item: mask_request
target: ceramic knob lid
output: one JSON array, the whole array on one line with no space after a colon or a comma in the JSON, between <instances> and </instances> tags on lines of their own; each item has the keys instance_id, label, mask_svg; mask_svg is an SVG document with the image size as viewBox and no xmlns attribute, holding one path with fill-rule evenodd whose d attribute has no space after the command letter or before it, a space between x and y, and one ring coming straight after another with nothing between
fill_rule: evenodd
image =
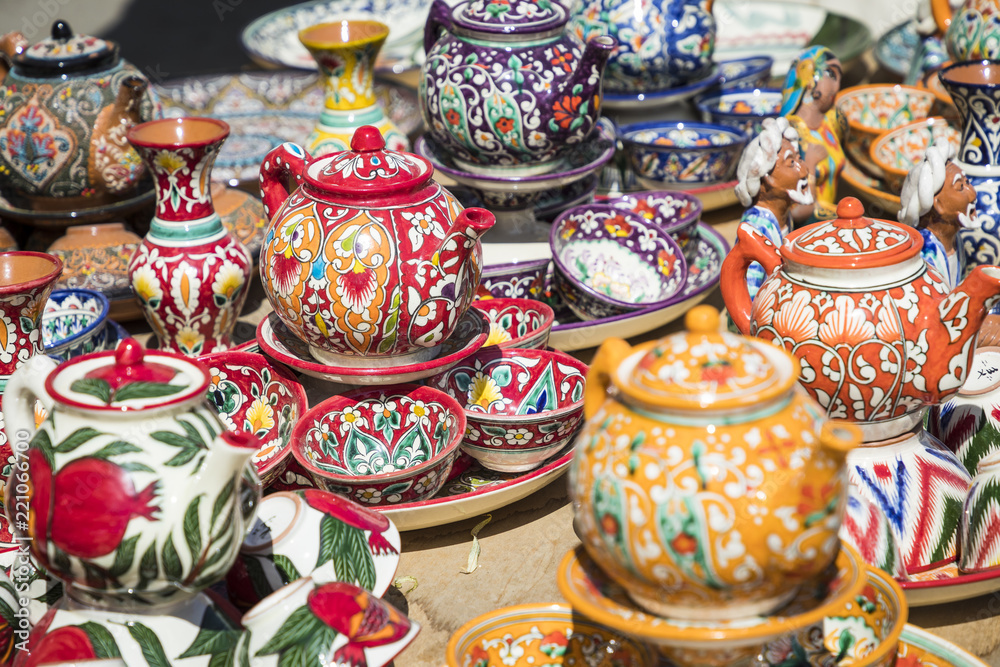
<instances>
[{"instance_id":1,"label":"ceramic knob lid","mask_svg":"<svg viewBox=\"0 0 1000 667\"><path fill-rule=\"evenodd\" d=\"M853 269L881 267L899 263L918 254L923 246L923 240L918 231L908 226L890 221L865 217L863 205L856 198L846 197L838 203L836 219L818 222L790 234L781 249L781 254L784 259L803 265L825 268Z\"/></svg>"},{"instance_id":2,"label":"ceramic knob lid","mask_svg":"<svg viewBox=\"0 0 1000 667\"><path fill-rule=\"evenodd\" d=\"M559 29L567 23L568 17L564 8L557 0L471 0L457 6L452 14L455 26L471 31L502 34L513 33L520 35Z\"/></svg>"},{"instance_id":3,"label":"ceramic knob lid","mask_svg":"<svg viewBox=\"0 0 1000 667\"><path fill-rule=\"evenodd\" d=\"M12 59L18 69L27 74L50 76L72 71L76 72L89 69L102 69L110 67L118 61L118 46L112 42L97 37L85 35L76 35L65 21L57 20L52 25L51 36L29 47Z\"/></svg>"},{"instance_id":4,"label":"ceramic knob lid","mask_svg":"<svg viewBox=\"0 0 1000 667\"><path fill-rule=\"evenodd\" d=\"M175 353L145 350L136 339L129 338L120 342L114 351L100 352L74 358L55 369L46 380L45 388L56 401L70 406L92 410L133 411L171 406L196 398L200 400L204 398L210 382L209 370L201 363Z\"/></svg>"},{"instance_id":5,"label":"ceramic knob lid","mask_svg":"<svg viewBox=\"0 0 1000 667\"><path fill-rule=\"evenodd\" d=\"M672 335L658 341L638 362L624 389L627 393L639 393L644 402L675 409L724 409L760 403L787 391L798 375L794 359L782 350L772 346L774 354L765 354L767 343L722 331L719 312L710 306L698 306L689 311L685 319L687 332ZM775 359L785 367L779 369Z\"/></svg>"}]
</instances>

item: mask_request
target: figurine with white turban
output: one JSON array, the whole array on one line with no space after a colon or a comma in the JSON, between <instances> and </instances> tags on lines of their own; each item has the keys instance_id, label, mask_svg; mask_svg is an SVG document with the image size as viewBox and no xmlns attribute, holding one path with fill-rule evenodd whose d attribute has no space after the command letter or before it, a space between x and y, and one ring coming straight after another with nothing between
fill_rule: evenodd
<instances>
[{"instance_id":1,"label":"figurine with white turban","mask_svg":"<svg viewBox=\"0 0 1000 667\"><path fill-rule=\"evenodd\" d=\"M799 145L799 135L785 117L764 119L761 132L746 146L737 169L737 184L735 191L745 210L741 220L752 225L776 246L781 247L784 236L792 228L792 207L798 205L809 206L813 204L808 167L801 157ZM746 273L751 300L766 277L762 266L755 261Z\"/></svg>"},{"instance_id":2,"label":"figurine with white turban","mask_svg":"<svg viewBox=\"0 0 1000 667\"><path fill-rule=\"evenodd\" d=\"M899 221L917 228L924 239L923 256L927 263L941 273L950 289L954 289L965 273L965 255L958 234L960 228L976 228L976 193L963 172L953 160L954 150L948 143L940 142L928 147L923 158L908 173L901 190L901 209L898 215Z\"/></svg>"}]
</instances>

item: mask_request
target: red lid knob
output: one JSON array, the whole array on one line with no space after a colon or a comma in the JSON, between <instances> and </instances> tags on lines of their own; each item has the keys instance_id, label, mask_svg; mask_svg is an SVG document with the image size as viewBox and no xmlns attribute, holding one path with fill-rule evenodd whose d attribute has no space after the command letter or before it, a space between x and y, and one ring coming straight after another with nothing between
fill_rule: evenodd
<instances>
[{"instance_id":1,"label":"red lid knob","mask_svg":"<svg viewBox=\"0 0 1000 667\"><path fill-rule=\"evenodd\" d=\"M351 142L351 149L356 152L372 152L384 150L387 147L385 141L379 130L373 126L366 125L358 128L353 135Z\"/></svg>"},{"instance_id":2,"label":"red lid knob","mask_svg":"<svg viewBox=\"0 0 1000 667\"><path fill-rule=\"evenodd\" d=\"M116 365L127 366L131 366L142 363L144 357L145 351L141 344L135 338L127 338L118 345L115 351L115 357Z\"/></svg>"},{"instance_id":3,"label":"red lid knob","mask_svg":"<svg viewBox=\"0 0 1000 667\"><path fill-rule=\"evenodd\" d=\"M838 204L836 213L839 218L834 223L837 228L857 228L866 226L868 224L862 219L865 213L863 205L857 198L851 197L844 197Z\"/></svg>"},{"instance_id":4,"label":"red lid knob","mask_svg":"<svg viewBox=\"0 0 1000 667\"><path fill-rule=\"evenodd\" d=\"M162 383L167 383L177 374L177 370L164 364L158 363L148 363L144 361L146 352L140 343L134 338L127 338L119 343L114 354L115 361L113 365L98 366L86 373L84 377L90 379L101 379L107 381L113 390L127 383L140 381Z\"/></svg>"}]
</instances>

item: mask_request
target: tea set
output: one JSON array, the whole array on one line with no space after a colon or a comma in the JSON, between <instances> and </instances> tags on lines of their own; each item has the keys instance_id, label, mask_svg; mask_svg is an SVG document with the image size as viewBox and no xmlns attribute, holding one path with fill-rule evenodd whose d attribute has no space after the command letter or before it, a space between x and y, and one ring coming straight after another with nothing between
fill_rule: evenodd
<instances>
[{"instance_id":1,"label":"tea set","mask_svg":"<svg viewBox=\"0 0 1000 667\"><path fill-rule=\"evenodd\" d=\"M212 116L163 117L157 93L110 41L76 34L61 20L39 44L6 36L0 147L4 202L29 211L77 212L88 223L153 202L119 270L156 340L149 350L114 321L113 298L98 288L53 289L65 266L55 253L0 252L0 377L5 495L0 543L27 546L0 554L0 617L30 619L29 652L0 649L0 664L363 665L389 665L413 642L421 625L381 597L393 586L404 545L392 511L433 500L469 464L498 475L534 475L562 456L579 543L558 564L555 580L568 603L512 606L469 620L445 649L448 665L607 664L892 664L907 648L905 583L927 573L976 574L999 568L993 486L999 483L1000 348L976 348L979 331L1000 296L1000 272L988 181L996 140L979 123L997 88L995 64L958 62L938 74L962 122L931 114L941 99L925 87L840 88L841 62L822 46L803 51L780 89L768 89L773 58L713 61L716 27L711 0L656 0L641 7L601 0L564 4L526 0L434 0L410 11L425 12L418 96L425 134L408 138L390 119L373 86L390 29L375 17L309 21L295 30L323 81L323 107L310 135L277 144L259 160L260 201L238 214L263 223L226 224L211 175L231 126ZM732 250L701 222L705 187L727 189L760 213L783 191L776 235L745 215ZM847 164L912 194L920 215L887 221L836 189ZM945 222L972 219L962 197L978 198L980 226L959 236L966 276L950 282L923 250ZM269 308L249 345L238 345L235 332L256 270ZM602 333L590 365L566 353L559 327L575 321ZM633 346L621 338L667 322L685 312L684 331ZM653 110L694 96L706 122L656 117ZM736 334L716 309L696 305L718 281ZM989 45L959 34L953 19L948 48L977 54ZM618 169L626 190L592 201L608 169ZM983 30L964 7L958 20L970 31ZM94 115L83 132L70 107ZM750 291L750 267L764 271L759 289ZM452 192L434 179L436 171L460 185ZM15 594L27 577L31 599Z\"/></svg>"}]
</instances>

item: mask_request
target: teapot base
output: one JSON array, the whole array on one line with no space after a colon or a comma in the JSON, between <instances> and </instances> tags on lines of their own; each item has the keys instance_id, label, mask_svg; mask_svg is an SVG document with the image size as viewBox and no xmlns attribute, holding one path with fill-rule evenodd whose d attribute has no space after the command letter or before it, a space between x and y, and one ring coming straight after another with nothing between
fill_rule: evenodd
<instances>
[{"instance_id":1,"label":"teapot base","mask_svg":"<svg viewBox=\"0 0 1000 667\"><path fill-rule=\"evenodd\" d=\"M694 621L716 621L733 620L771 615L787 605L798 592L800 587L796 586L782 595L727 604L707 604L703 606L675 605L664 602L661 598L644 596L633 590L627 590L628 595L636 604L654 615L665 618Z\"/></svg>"},{"instance_id":2,"label":"teapot base","mask_svg":"<svg viewBox=\"0 0 1000 667\"><path fill-rule=\"evenodd\" d=\"M312 357L321 363L332 367L361 369L366 368L386 368L426 362L436 358L440 351L440 346L420 349L406 354L389 356L384 355L376 356L349 355L332 352L310 344L309 350Z\"/></svg>"},{"instance_id":3,"label":"teapot base","mask_svg":"<svg viewBox=\"0 0 1000 667\"><path fill-rule=\"evenodd\" d=\"M874 443L896 438L909 432L923 423L928 408L922 408L894 419L869 422L852 422L861 430L863 443Z\"/></svg>"}]
</instances>

